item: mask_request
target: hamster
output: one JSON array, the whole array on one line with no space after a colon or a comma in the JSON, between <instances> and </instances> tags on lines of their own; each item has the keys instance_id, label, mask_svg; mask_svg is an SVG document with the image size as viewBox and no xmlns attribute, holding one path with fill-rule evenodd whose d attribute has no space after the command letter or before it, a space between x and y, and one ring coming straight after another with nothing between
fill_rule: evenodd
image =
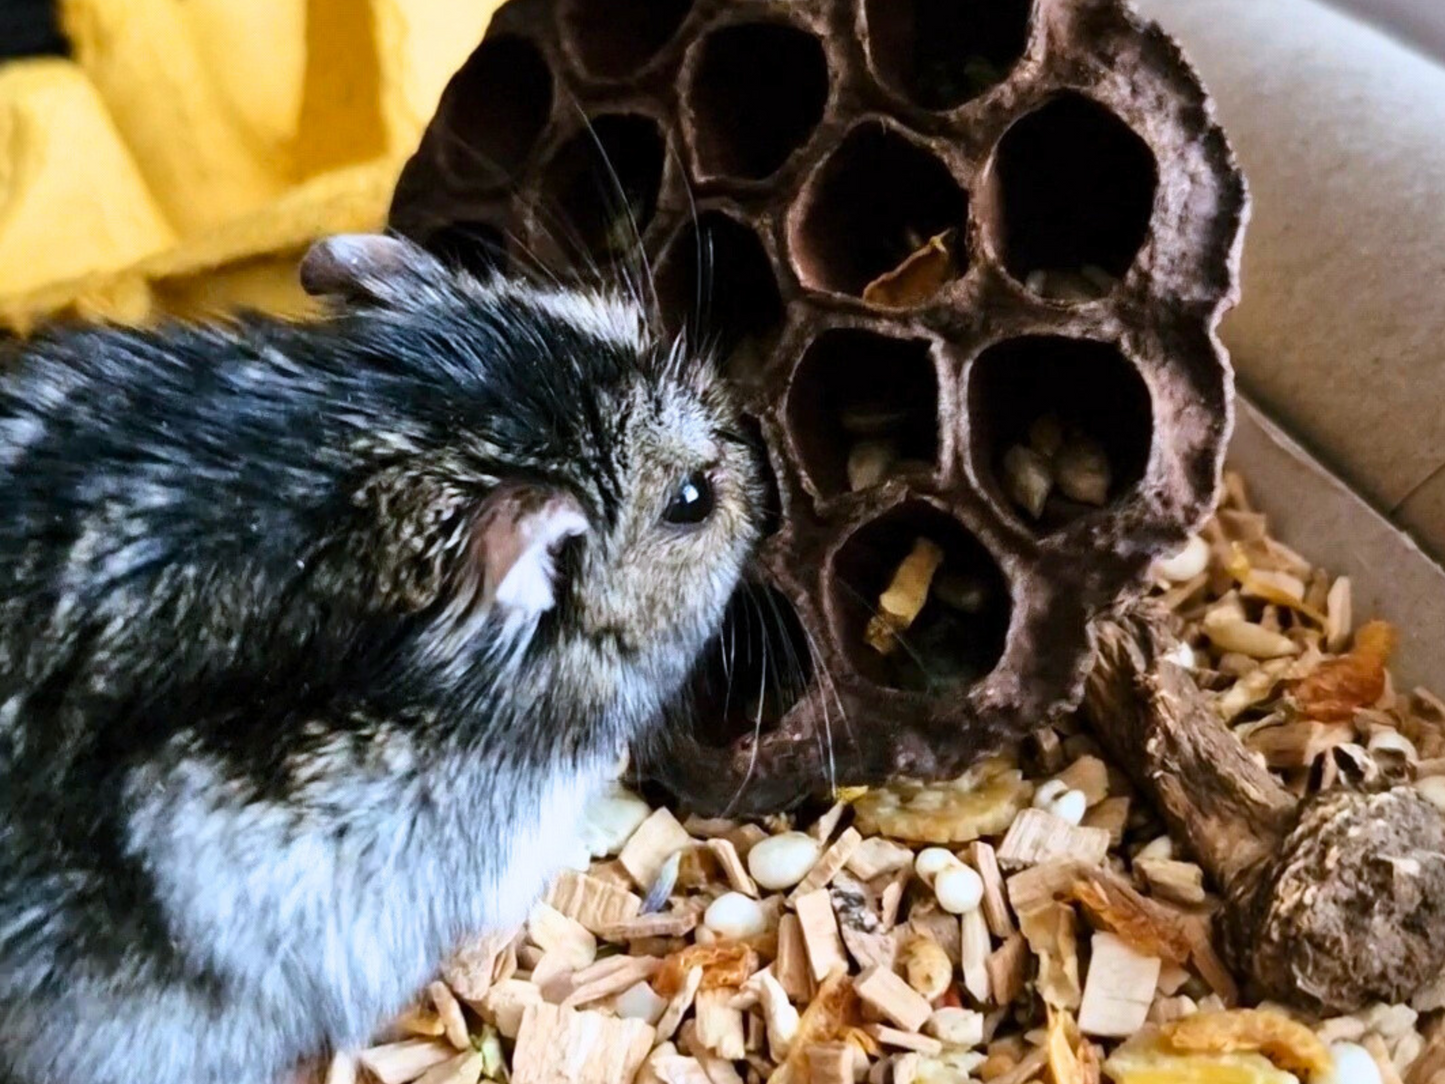
<instances>
[{"instance_id":1,"label":"hamster","mask_svg":"<svg viewBox=\"0 0 1445 1084\"><path fill-rule=\"evenodd\" d=\"M76 330L25 343L0 375L0 1029L0 1080L8 1084L274 1084L302 1059L361 1043L415 993L463 938L518 925L557 868L578 850L578 814L634 741L645 739L718 625L760 528L761 484L754 454L717 376L682 345L656 339L639 307L601 293L471 278L396 237L354 234L318 243L301 264L306 289L342 302L310 324L251 319L225 326Z\"/></svg>"}]
</instances>

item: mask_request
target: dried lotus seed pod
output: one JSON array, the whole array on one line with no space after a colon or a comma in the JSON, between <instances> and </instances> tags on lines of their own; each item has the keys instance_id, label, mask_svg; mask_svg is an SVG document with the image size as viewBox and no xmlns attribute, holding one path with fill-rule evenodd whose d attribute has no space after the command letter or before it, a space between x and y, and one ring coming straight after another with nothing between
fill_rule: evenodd
<instances>
[{"instance_id":1,"label":"dried lotus seed pod","mask_svg":"<svg viewBox=\"0 0 1445 1084\"><path fill-rule=\"evenodd\" d=\"M601 267L652 275L663 321L714 350L760 435L777 496L769 531L721 643L702 665L671 746L641 765L700 811L778 810L831 786L878 783L900 775L950 779L1080 697L1091 617L1140 587L1153 559L1175 554L1212 505L1231 416L1230 371L1213 329L1233 300L1246 188L1205 93L1171 38L1114 0L510 0L452 83L396 190L390 224L447 257L475 266L586 275ZM941 554L917 611L880 652L867 635L884 595L921 539ZM1037 467L1026 490L1011 476L1010 455Z\"/></svg>"}]
</instances>

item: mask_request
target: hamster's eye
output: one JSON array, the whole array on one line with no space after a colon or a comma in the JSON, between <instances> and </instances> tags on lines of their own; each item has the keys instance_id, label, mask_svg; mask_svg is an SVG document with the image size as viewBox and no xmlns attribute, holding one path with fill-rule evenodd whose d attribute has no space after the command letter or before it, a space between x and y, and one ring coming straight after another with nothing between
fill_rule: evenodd
<instances>
[{"instance_id":1,"label":"hamster's eye","mask_svg":"<svg viewBox=\"0 0 1445 1084\"><path fill-rule=\"evenodd\" d=\"M663 513L663 520L671 525L689 526L701 523L711 514L714 506L714 497L712 483L705 472L697 469L684 477L676 486Z\"/></svg>"}]
</instances>

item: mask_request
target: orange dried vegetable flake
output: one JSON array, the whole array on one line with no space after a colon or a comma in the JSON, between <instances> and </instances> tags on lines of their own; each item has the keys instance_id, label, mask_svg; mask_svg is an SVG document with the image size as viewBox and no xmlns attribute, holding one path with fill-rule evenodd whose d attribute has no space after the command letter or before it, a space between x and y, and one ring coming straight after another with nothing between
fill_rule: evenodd
<instances>
[{"instance_id":1,"label":"orange dried vegetable flake","mask_svg":"<svg viewBox=\"0 0 1445 1084\"><path fill-rule=\"evenodd\" d=\"M1115 934L1137 952L1179 965L1189 961L1192 947L1188 932L1169 910L1140 894L1122 879L1104 875L1101 871L1076 880L1066 893L1067 897L1083 906L1093 924Z\"/></svg>"},{"instance_id":2,"label":"orange dried vegetable flake","mask_svg":"<svg viewBox=\"0 0 1445 1084\"><path fill-rule=\"evenodd\" d=\"M822 981L812 1001L801 1015L796 1034L790 1044L788 1055L767 1078L767 1084L800 1084L808 1079L807 1051L813 1044L832 1041L851 1033L851 1025L857 1022L857 998L845 968L838 967Z\"/></svg>"},{"instance_id":3,"label":"orange dried vegetable flake","mask_svg":"<svg viewBox=\"0 0 1445 1084\"><path fill-rule=\"evenodd\" d=\"M1376 620L1363 625L1356 633L1353 647L1347 654L1324 662L1294 687L1294 695L1302 714L1310 719L1324 722L1352 720L1356 710L1374 703L1384 693L1386 682L1386 666L1397 642L1397 631L1387 622Z\"/></svg>"},{"instance_id":4,"label":"orange dried vegetable flake","mask_svg":"<svg viewBox=\"0 0 1445 1084\"><path fill-rule=\"evenodd\" d=\"M1232 1010L1196 1013L1165 1025L1159 1034L1168 1047L1183 1053L1213 1053L1258 1052L1285 1069L1322 1074L1330 1070L1332 1061L1328 1048L1310 1028L1277 1012L1253 1009Z\"/></svg>"},{"instance_id":5,"label":"orange dried vegetable flake","mask_svg":"<svg viewBox=\"0 0 1445 1084\"><path fill-rule=\"evenodd\" d=\"M896 267L866 285L861 298L867 303L892 308L906 308L923 303L933 296L958 270L953 250L957 230L950 229L931 238Z\"/></svg>"},{"instance_id":6,"label":"orange dried vegetable flake","mask_svg":"<svg viewBox=\"0 0 1445 1084\"><path fill-rule=\"evenodd\" d=\"M1046 1048L1052 1084L1100 1084L1101 1068L1096 1048L1083 1037L1070 1013L1049 1008L1048 1016Z\"/></svg>"},{"instance_id":7,"label":"orange dried vegetable flake","mask_svg":"<svg viewBox=\"0 0 1445 1084\"><path fill-rule=\"evenodd\" d=\"M651 982L657 993L664 997L670 997L680 989L689 971L696 965L704 969L700 990L739 986L759 968L758 953L749 945L734 941L718 941L707 945L695 944L668 955Z\"/></svg>"}]
</instances>

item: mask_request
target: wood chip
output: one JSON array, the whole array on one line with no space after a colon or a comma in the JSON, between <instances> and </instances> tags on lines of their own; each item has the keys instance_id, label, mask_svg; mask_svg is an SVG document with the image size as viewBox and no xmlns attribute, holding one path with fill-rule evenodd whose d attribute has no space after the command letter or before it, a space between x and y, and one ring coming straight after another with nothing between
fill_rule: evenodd
<instances>
[{"instance_id":1,"label":"wood chip","mask_svg":"<svg viewBox=\"0 0 1445 1084\"><path fill-rule=\"evenodd\" d=\"M603 935L604 931L618 924L625 923L637 917L642 905L641 897L627 890L589 875L569 870L560 874L551 887L546 897L546 902L561 913L573 919L594 935Z\"/></svg>"},{"instance_id":2,"label":"wood chip","mask_svg":"<svg viewBox=\"0 0 1445 1084\"><path fill-rule=\"evenodd\" d=\"M576 920L544 901L539 901L533 907L527 920L527 933L530 940L548 953L554 954L568 961L574 970L589 966L596 957L596 937Z\"/></svg>"},{"instance_id":3,"label":"wood chip","mask_svg":"<svg viewBox=\"0 0 1445 1084\"><path fill-rule=\"evenodd\" d=\"M822 887L796 899L794 905L800 923L810 969L813 979L819 982L836 968L847 969L844 948L829 892Z\"/></svg>"},{"instance_id":4,"label":"wood chip","mask_svg":"<svg viewBox=\"0 0 1445 1084\"><path fill-rule=\"evenodd\" d=\"M597 932L606 941L617 943L660 937L680 937L692 932L701 921L698 911L690 910L637 916L614 924L601 927Z\"/></svg>"},{"instance_id":5,"label":"wood chip","mask_svg":"<svg viewBox=\"0 0 1445 1084\"><path fill-rule=\"evenodd\" d=\"M479 1051L466 1051L433 1067L416 1080L416 1084L478 1084L485 1068L486 1056Z\"/></svg>"},{"instance_id":6,"label":"wood chip","mask_svg":"<svg viewBox=\"0 0 1445 1084\"><path fill-rule=\"evenodd\" d=\"M862 841L862 835L854 828L850 827L844 831L834 843L823 852L813 867L787 898L795 904L803 896L827 886L837 873L841 871Z\"/></svg>"},{"instance_id":7,"label":"wood chip","mask_svg":"<svg viewBox=\"0 0 1445 1084\"><path fill-rule=\"evenodd\" d=\"M359 1065L355 1055L343 1051L333 1055L328 1065L324 1079L324 1084L356 1084L358 1079Z\"/></svg>"},{"instance_id":8,"label":"wood chip","mask_svg":"<svg viewBox=\"0 0 1445 1084\"><path fill-rule=\"evenodd\" d=\"M573 976L572 992L561 1002L563 1007L574 1008L585 1006L619 993L650 977L660 969L662 962L652 957L633 957L617 956L608 958Z\"/></svg>"},{"instance_id":9,"label":"wood chip","mask_svg":"<svg viewBox=\"0 0 1445 1084\"><path fill-rule=\"evenodd\" d=\"M960 916L960 965L965 988L979 1002L988 1002L991 992L991 985L987 965L992 948L987 922L980 908Z\"/></svg>"},{"instance_id":10,"label":"wood chip","mask_svg":"<svg viewBox=\"0 0 1445 1084\"><path fill-rule=\"evenodd\" d=\"M777 956L773 968L778 981L791 1000L806 1004L812 1000L815 983L808 959L801 923L796 914L783 914L779 923Z\"/></svg>"},{"instance_id":11,"label":"wood chip","mask_svg":"<svg viewBox=\"0 0 1445 1084\"><path fill-rule=\"evenodd\" d=\"M703 967L698 965L691 968L684 977L681 987L673 994L656 1027L657 1039L664 1040L671 1038L680 1024L684 1015L691 1009L703 979Z\"/></svg>"},{"instance_id":12,"label":"wood chip","mask_svg":"<svg viewBox=\"0 0 1445 1084\"><path fill-rule=\"evenodd\" d=\"M932 1012L930 1003L891 970L877 965L866 970L854 980L854 989L861 1002L880 1016L908 1031L919 1031Z\"/></svg>"},{"instance_id":13,"label":"wood chip","mask_svg":"<svg viewBox=\"0 0 1445 1084\"><path fill-rule=\"evenodd\" d=\"M1102 863L1108 852L1110 840L1109 833L1102 829L1076 826L1042 809L1031 808L1022 811L1014 820L998 852L998 862L1004 869L1016 869L1055 859L1072 859L1095 865Z\"/></svg>"},{"instance_id":14,"label":"wood chip","mask_svg":"<svg viewBox=\"0 0 1445 1084\"><path fill-rule=\"evenodd\" d=\"M656 810L642 823L629 839L617 858L637 886L645 891L650 889L664 865L671 856L692 846L692 839L670 811L664 807Z\"/></svg>"},{"instance_id":15,"label":"wood chip","mask_svg":"<svg viewBox=\"0 0 1445 1084\"><path fill-rule=\"evenodd\" d=\"M470 1003L480 1002L496 979L495 970L501 956L516 936L509 931L502 933L492 933L467 942L457 949L442 968L442 980L461 998Z\"/></svg>"},{"instance_id":16,"label":"wood chip","mask_svg":"<svg viewBox=\"0 0 1445 1084\"><path fill-rule=\"evenodd\" d=\"M633 1079L654 1044L655 1030L643 1021L618 1019L592 1011L580 1011L539 1003L528 1008L522 1021L512 1062L512 1084L612 1084Z\"/></svg>"},{"instance_id":17,"label":"wood chip","mask_svg":"<svg viewBox=\"0 0 1445 1084\"><path fill-rule=\"evenodd\" d=\"M870 1024L863 1027L866 1033L883 1045L916 1052L926 1055L937 1055L942 1053L943 1045L939 1040L913 1031L906 1031L880 1024Z\"/></svg>"},{"instance_id":18,"label":"wood chip","mask_svg":"<svg viewBox=\"0 0 1445 1084\"><path fill-rule=\"evenodd\" d=\"M805 833L824 844L832 836L838 825L851 807L847 802L837 801L818 820L808 827Z\"/></svg>"},{"instance_id":19,"label":"wood chip","mask_svg":"<svg viewBox=\"0 0 1445 1084\"><path fill-rule=\"evenodd\" d=\"M854 1084L854 1069L855 1047L845 1042L812 1043L807 1049L810 1084Z\"/></svg>"},{"instance_id":20,"label":"wood chip","mask_svg":"<svg viewBox=\"0 0 1445 1084\"><path fill-rule=\"evenodd\" d=\"M713 1084L698 1058L674 1053L648 1060L652 1072L661 1084Z\"/></svg>"},{"instance_id":21,"label":"wood chip","mask_svg":"<svg viewBox=\"0 0 1445 1084\"><path fill-rule=\"evenodd\" d=\"M854 850L846 864L847 870L862 880L870 881L877 877L910 868L914 857L912 849L880 836L875 836L863 840Z\"/></svg>"},{"instance_id":22,"label":"wood chip","mask_svg":"<svg viewBox=\"0 0 1445 1084\"><path fill-rule=\"evenodd\" d=\"M470 1035L465 1016L458 1001L446 984L440 981L431 983L428 987L428 994L443 1026L446 1039L458 1050L468 1050L470 1046Z\"/></svg>"},{"instance_id":23,"label":"wood chip","mask_svg":"<svg viewBox=\"0 0 1445 1084\"><path fill-rule=\"evenodd\" d=\"M1084 793L1088 807L1092 807L1109 797L1109 773L1104 761L1097 756L1086 755L1078 758L1055 777L1070 788Z\"/></svg>"},{"instance_id":24,"label":"wood chip","mask_svg":"<svg viewBox=\"0 0 1445 1084\"><path fill-rule=\"evenodd\" d=\"M1118 796L1105 799L1087 811L1081 823L1083 827L1103 829L1109 833L1111 847L1117 847L1122 844L1131 809L1131 799L1126 796Z\"/></svg>"},{"instance_id":25,"label":"wood chip","mask_svg":"<svg viewBox=\"0 0 1445 1084\"><path fill-rule=\"evenodd\" d=\"M494 985L480 1004L479 1010L484 1020L493 1025L502 1036L509 1039L516 1039L526 1009L542 1001L542 991L531 982L517 979L508 979Z\"/></svg>"},{"instance_id":26,"label":"wood chip","mask_svg":"<svg viewBox=\"0 0 1445 1084\"><path fill-rule=\"evenodd\" d=\"M760 897L758 887L743 863L734 844L729 839L712 839L707 841L706 846L717 858L732 889L754 898Z\"/></svg>"},{"instance_id":27,"label":"wood chip","mask_svg":"<svg viewBox=\"0 0 1445 1084\"><path fill-rule=\"evenodd\" d=\"M735 992L726 988L698 992L695 1001L696 1038L703 1048L726 1060L740 1060L746 1055L746 1038L742 1012L729 1006Z\"/></svg>"},{"instance_id":28,"label":"wood chip","mask_svg":"<svg viewBox=\"0 0 1445 1084\"><path fill-rule=\"evenodd\" d=\"M1153 895L1185 905L1196 905L1204 901L1203 870L1197 864L1167 859L1138 859L1133 865Z\"/></svg>"},{"instance_id":29,"label":"wood chip","mask_svg":"<svg viewBox=\"0 0 1445 1084\"><path fill-rule=\"evenodd\" d=\"M1105 1037L1122 1038L1131 1036L1144 1026L1159 977L1161 962L1158 957L1141 955L1115 934L1100 931L1094 934L1091 943L1092 953L1079 1014L1079 1028L1087 1034Z\"/></svg>"},{"instance_id":30,"label":"wood chip","mask_svg":"<svg viewBox=\"0 0 1445 1084\"><path fill-rule=\"evenodd\" d=\"M1006 1007L1021 995L1028 978L1029 954L1027 944L1022 934L1014 932L987 958L986 965L992 1004Z\"/></svg>"},{"instance_id":31,"label":"wood chip","mask_svg":"<svg viewBox=\"0 0 1445 1084\"><path fill-rule=\"evenodd\" d=\"M1028 911L1021 911L1019 915L1020 927L1032 952L1039 959L1038 992L1046 1004L1057 1009L1076 1010L1081 1000L1079 967L1075 929L1076 922L1073 908L1061 903L1050 903Z\"/></svg>"},{"instance_id":32,"label":"wood chip","mask_svg":"<svg viewBox=\"0 0 1445 1084\"><path fill-rule=\"evenodd\" d=\"M1016 931L1005 896L1004 884L999 868L995 849L989 843L979 840L970 844L967 853L970 863L979 874L984 886L982 908L991 934L998 939L1006 939Z\"/></svg>"},{"instance_id":33,"label":"wood chip","mask_svg":"<svg viewBox=\"0 0 1445 1084\"><path fill-rule=\"evenodd\" d=\"M407 1084L418 1079L429 1069L451 1059L457 1053L447 1042L428 1039L409 1039L403 1041L375 1046L362 1051L357 1056L358 1062L381 1084Z\"/></svg>"}]
</instances>

